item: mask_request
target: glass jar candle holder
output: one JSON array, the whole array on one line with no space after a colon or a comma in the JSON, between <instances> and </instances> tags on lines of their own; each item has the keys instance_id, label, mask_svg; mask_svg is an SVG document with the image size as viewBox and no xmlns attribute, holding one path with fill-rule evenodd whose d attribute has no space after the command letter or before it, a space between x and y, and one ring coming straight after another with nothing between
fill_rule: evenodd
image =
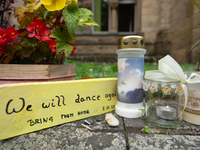
<instances>
[{"instance_id":1,"label":"glass jar candle holder","mask_svg":"<svg viewBox=\"0 0 200 150\"><path fill-rule=\"evenodd\" d=\"M150 80L145 79L143 83L143 88L145 92L145 106L146 112L145 116L148 121L153 124L160 127L169 128L175 128L181 125L183 119L182 119L184 99L184 92L180 83L181 82L166 82Z\"/></svg>"}]
</instances>

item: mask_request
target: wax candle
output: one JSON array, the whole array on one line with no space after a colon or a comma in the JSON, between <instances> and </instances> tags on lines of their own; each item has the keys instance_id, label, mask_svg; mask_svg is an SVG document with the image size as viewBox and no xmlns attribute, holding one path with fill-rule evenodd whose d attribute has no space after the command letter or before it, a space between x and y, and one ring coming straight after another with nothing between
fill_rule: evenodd
<instances>
[{"instance_id":1,"label":"wax candle","mask_svg":"<svg viewBox=\"0 0 200 150\"><path fill-rule=\"evenodd\" d=\"M120 116L127 118L138 118L142 116L142 111L139 109L144 109L143 102L143 86L142 88L144 69L144 55L146 52L144 38L141 36L127 36L119 38L118 43L118 48L117 52L118 58L118 94L117 99L118 99L117 103L115 107L115 112Z\"/></svg>"},{"instance_id":2,"label":"wax candle","mask_svg":"<svg viewBox=\"0 0 200 150\"><path fill-rule=\"evenodd\" d=\"M161 118L169 120L175 120L177 116L177 110L175 108L171 107L170 108L167 104L167 106L156 106L156 115Z\"/></svg>"}]
</instances>

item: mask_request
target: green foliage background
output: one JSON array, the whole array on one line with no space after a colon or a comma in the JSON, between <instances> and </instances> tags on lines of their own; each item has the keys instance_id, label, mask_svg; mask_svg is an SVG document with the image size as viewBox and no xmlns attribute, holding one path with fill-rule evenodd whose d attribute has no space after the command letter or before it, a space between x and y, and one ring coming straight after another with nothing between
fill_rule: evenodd
<instances>
[{"instance_id":1,"label":"green foliage background","mask_svg":"<svg viewBox=\"0 0 200 150\"><path fill-rule=\"evenodd\" d=\"M94 62L86 62L76 61L66 60L65 64L66 63L71 63L76 64L76 79L80 79L84 77L102 78L117 77L117 72L118 70L117 63L112 64L110 63L106 63ZM158 70L158 65L155 63L145 63L144 70L144 71L153 70ZM180 64L181 68L182 66L183 71L195 71L196 66L192 64Z\"/></svg>"}]
</instances>

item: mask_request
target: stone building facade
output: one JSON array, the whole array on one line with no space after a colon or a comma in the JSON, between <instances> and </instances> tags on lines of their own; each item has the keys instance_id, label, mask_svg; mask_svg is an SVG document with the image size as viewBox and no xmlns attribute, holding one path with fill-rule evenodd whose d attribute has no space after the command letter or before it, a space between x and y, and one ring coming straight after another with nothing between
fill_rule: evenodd
<instances>
[{"instance_id":1,"label":"stone building facade","mask_svg":"<svg viewBox=\"0 0 200 150\"><path fill-rule=\"evenodd\" d=\"M181 34L194 27L197 27L200 20L199 14L199 9L188 0L78 0L79 7L84 7L90 9L94 14L94 20L101 26L97 27L84 26L86 27L77 27L76 36L76 40L73 44L77 47L76 53L69 58L74 59L92 61L104 61L117 62L117 57L116 53L117 47L117 41L119 37L130 35L140 35L144 36L147 53L145 57L148 58L156 58L153 60L157 60L168 54L170 55L180 63L189 62L195 63L197 60L198 51L200 50L200 46L196 46L195 49L185 55L185 52L189 46L197 40L200 34L200 29L196 29L186 33ZM22 5L23 0L16 0L18 6ZM199 4L200 4L200 0L194 0ZM15 19L11 17L11 23Z\"/></svg>"},{"instance_id":2,"label":"stone building facade","mask_svg":"<svg viewBox=\"0 0 200 150\"><path fill-rule=\"evenodd\" d=\"M130 35L140 35L144 36L147 51L146 58L151 58L153 57L157 60L168 54L170 55L180 63L189 62L196 63L198 51L200 47L199 45L193 50L189 53L185 54L186 50L192 43L196 41L200 34L200 29L196 29L186 33L182 34L186 31L198 25L198 21L200 21L198 8L192 4L189 0L121 0L79 0L79 4L84 7L91 9L94 14L94 21L95 19L95 1L103 1L108 3L108 31L104 32L95 32L94 27L85 27L81 33L77 31L77 38L74 43L77 48L77 50L72 59L92 60L90 61L101 60L116 61L117 55L116 56L117 45L117 41L119 37ZM131 23L127 15L126 11L131 11L127 9L134 9L132 12L133 22ZM126 24L126 20L133 27L128 29L121 29L122 24ZM200 4L200 0L195 1ZM131 5L134 7L127 7ZM121 19L124 18L125 20Z\"/></svg>"}]
</instances>

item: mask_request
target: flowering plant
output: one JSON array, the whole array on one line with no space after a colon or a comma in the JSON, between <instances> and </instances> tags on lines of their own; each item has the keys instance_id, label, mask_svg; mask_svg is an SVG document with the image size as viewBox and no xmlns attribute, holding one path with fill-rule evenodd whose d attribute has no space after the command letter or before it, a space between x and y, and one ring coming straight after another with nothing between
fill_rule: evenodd
<instances>
[{"instance_id":1,"label":"flowering plant","mask_svg":"<svg viewBox=\"0 0 200 150\"><path fill-rule=\"evenodd\" d=\"M18 30L13 27L9 27L5 29L0 28L0 63L24 63L35 64L33 63L42 64L59 64L63 63L63 59L74 53L75 49L76 49L72 43L76 39L75 34L75 30L76 26L90 25L98 25L92 19L92 12L84 8L79 8L77 4L77 0L26 0L24 6L17 7L14 12L14 16L18 18L18 20L20 27Z\"/></svg>"}]
</instances>

